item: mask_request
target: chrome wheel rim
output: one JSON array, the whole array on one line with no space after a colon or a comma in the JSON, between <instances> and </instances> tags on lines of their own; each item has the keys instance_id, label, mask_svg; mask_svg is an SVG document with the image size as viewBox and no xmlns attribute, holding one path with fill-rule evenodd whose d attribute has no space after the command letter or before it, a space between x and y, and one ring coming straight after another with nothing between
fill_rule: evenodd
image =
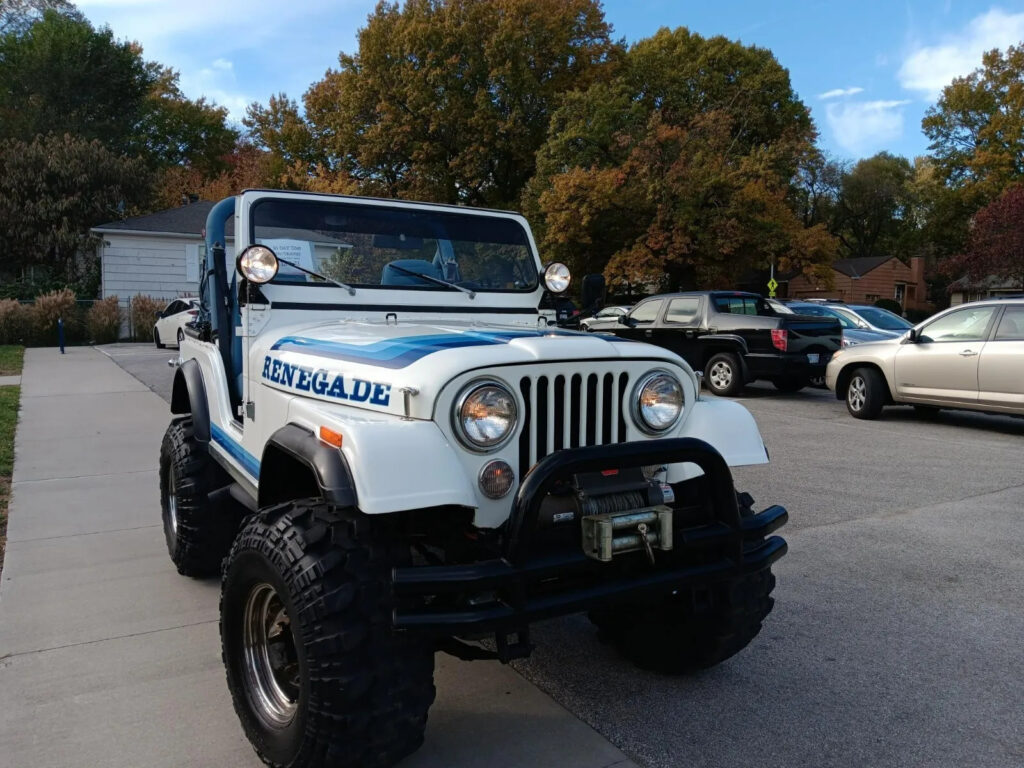
<instances>
[{"instance_id":1,"label":"chrome wheel rim","mask_svg":"<svg viewBox=\"0 0 1024 768\"><path fill-rule=\"evenodd\" d=\"M284 604L275 589L269 583L259 583L252 588L246 602L243 618L243 650L246 685L251 703L259 717L271 728L280 729L288 725L294 717L297 708L300 687L298 662L290 626L290 619Z\"/></svg>"},{"instance_id":2,"label":"chrome wheel rim","mask_svg":"<svg viewBox=\"0 0 1024 768\"><path fill-rule=\"evenodd\" d=\"M848 390L847 398L850 408L855 411L861 410L864 406L867 397L866 384L865 380L858 376L851 380Z\"/></svg>"},{"instance_id":3,"label":"chrome wheel rim","mask_svg":"<svg viewBox=\"0 0 1024 768\"><path fill-rule=\"evenodd\" d=\"M168 519L172 534L177 535L178 526L176 486L175 473L172 466L168 471L168 484L167 499Z\"/></svg>"},{"instance_id":4,"label":"chrome wheel rim","mask_svg":"<svg viewBox=\"0 0 1024 768\"><path fill-rule=\"evenodd\" d=\"M731 366L724 362L715 362L708 374L709 379L714 388L719 389L724 389L730 387L733 377L733 372Z\"/></svg>"}]
</instances>

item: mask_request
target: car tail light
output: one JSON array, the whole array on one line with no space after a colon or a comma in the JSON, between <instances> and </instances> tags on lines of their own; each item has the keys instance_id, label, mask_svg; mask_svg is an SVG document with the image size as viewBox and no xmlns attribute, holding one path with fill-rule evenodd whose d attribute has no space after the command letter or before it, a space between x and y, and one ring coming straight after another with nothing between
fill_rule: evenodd
<instances>
[{"instance_id":1,"label":"car tail light","mask_svg":"<svg viewBox=\"0 0 1024 768\"><path fill-rule=\"evenodd\" d=\"M191 310L187 313L191 316L194 317L198 316L198 310Z\"/></svg>"},{"instance_id":2,"label":"car tail light","mask_svg":"<svg viewBox=\"0 0 1024 768\"><path fill-rule=\"evenodd\" d=\"M775 348L783 352L787 351L788 343L788 331L784 329L775 329L771 331L772 344Z\"/></svg>"}]
</instances>

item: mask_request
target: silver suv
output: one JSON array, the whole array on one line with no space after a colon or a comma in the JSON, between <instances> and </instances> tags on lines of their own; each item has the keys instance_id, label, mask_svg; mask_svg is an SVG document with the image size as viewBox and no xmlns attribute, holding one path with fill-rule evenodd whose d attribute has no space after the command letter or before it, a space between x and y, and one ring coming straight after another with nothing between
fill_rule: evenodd
<instances>
[{"instance_id":1,"label":"silver suv","mask_svg":"<svg viewBox=\"0 0 1024 768\"><path fill-rule=\"evenodd\" d=\"M910 404L925 412L933 412L941 407L1024 415L1024 299L978 301L952 307L931 317L895 339L863 344L835 352L826 370L826 385L841 399L845 399L851 416L863 419L875 419L886 404Z\"/></svg>"}]
</instances>

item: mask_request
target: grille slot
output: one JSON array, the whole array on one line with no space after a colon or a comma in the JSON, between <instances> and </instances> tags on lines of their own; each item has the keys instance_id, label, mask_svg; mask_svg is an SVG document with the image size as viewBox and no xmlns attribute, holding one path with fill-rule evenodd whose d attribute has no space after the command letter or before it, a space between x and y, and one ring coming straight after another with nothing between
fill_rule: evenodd
<instances>
[{"instance_id":1,"label":"grille slot","mask_svg":"<svg viewBox=\"0 0 1024 768\"><path fill-rule=\"evenodd\" d=\"M624 442L626 438L626 422L623 404L629 380L628 372L590 372L586 373L524 376L520 380L520 389L526 406L519 446L520 472L523 474L538 461L553 452L561 449Z\"/></svg>"}]
</instances>

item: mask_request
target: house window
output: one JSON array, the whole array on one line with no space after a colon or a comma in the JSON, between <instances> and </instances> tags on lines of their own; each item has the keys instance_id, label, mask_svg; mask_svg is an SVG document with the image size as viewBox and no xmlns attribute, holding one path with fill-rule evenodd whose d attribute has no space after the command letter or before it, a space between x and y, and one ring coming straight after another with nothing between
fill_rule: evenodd
<instances>
[{"instance_id":1,"label":"house window","mask_svg":"<svg viewBox=\"0 0 1024 768\"><path fill-rule=\"evenodd\" d=\"M906 284L897 283L894 287L894 299L902 306L904 302Z\"/></svg>"},{"instance_id":2,"label":"house window","mask_svg":"<svg viewBox=\"0 0 1024 768\"><path fill-rule=\"evenodd\" d=\"M866 303L872 304L878 301L881 297L877 294L866 294L865 299Z\"/></svg>"}]
</instances>

